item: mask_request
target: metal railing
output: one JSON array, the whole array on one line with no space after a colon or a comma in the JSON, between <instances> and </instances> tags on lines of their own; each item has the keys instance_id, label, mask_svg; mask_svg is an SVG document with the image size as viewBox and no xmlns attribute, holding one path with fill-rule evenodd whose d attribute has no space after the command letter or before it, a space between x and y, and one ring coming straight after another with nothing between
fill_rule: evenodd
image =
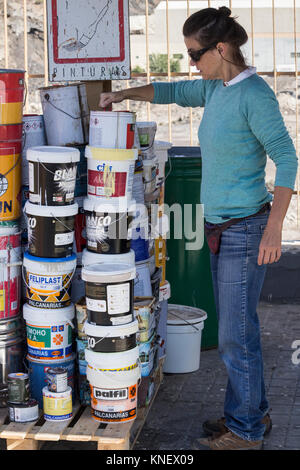
<instances>
[{"instance_id":1,"label":"metal railing","mask_svg":"<svg viewBox=\"0 0 300 470\"><path fill-rule=\"evenodd\" d=\"M293 10L293 31L288 31L294 37L294 48L295 68L295 72L281 72L277 70L276 55L276 40L277 36L276 27L276 0L269 0L272 13L273 64L273 71L260 72L261 75L273 76L274 88L275 94L277 91L277 80L279 75L288 75L294 77L295 82L296 98L295 121L294 120L295 132L295 147L299 158L299 138L300 134L299 125L299 103L297 98L298 92L298 76L299 74L297 60L297 40L300 36L297 32L297 13L300 9L300 0L289 0ZM149 15L149 1L145 0L145 45L146 71L143 73L132 73L132 79L141 78L145 79L146 83L150 83L152 77L163 77L169 81L174 77L186 77L190 79L199 74L192 72L188 59L186 63L186 70L183 72L171 72L170 31L169 15L170 9L169 0L161 0L161 3L165 3L165 14L166 44L162 44L162 50L165 49L167 56L167 71L163 73L155 73L150 70ZM32 0L23 0L24 38L24 59L23 64L18 64L19 68L23 66L26 71L25 78L27 89L32 82L37 79L44 79L44 86L48 86L47 26L46 0L41 3L41 11L43 15L44 51L44 74L38 74L29 69L28 50L27 8ZM10 63L9 41L8 24L8 0L3 0L3 11L1 11L3 29L4 51L4 67L9 69ZM248 3L250 11L250 30L247 31L251 42L252 54L252 64L255 65L255 23L254 19L255 5L255 0L244 0ZM193 112L191 107L189 110L189 136L185 145L194 145L197 143L194 135L193 126ZM297 227L300 227L300 172L298 171L295 194L297 194ZM168 139L172 142L172 105L167 105L168 111ZM211 0L206 1L196 2L198 7L201 2L201 8L220 6L220 2ZM186 18L190 15L192 9L195 4L195 0L185 0L186 4ZM225 0L221 4L228 6L234 12L235 4L235 0ZM151 104L146 103L147 120L151 120ZM29 94L27 94L27 99L25 105L25 112L28 113L29 109ZM126 81L125 86L129 88L129 81ZM126 107L129 109L129 102Z\"/></svg>"}]
</instances>

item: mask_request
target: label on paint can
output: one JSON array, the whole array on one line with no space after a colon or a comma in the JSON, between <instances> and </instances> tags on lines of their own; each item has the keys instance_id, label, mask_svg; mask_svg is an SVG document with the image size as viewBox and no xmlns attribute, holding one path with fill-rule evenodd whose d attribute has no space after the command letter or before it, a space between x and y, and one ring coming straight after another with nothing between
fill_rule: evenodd
<instances>
[{"instance_id":1,"label":"label on paint can","mask_svg":"<svg viewBox=\"0 0 300 470\"><path fill-rule=\"evenodd\" d=\"M107 292L108 314L111 315L125 313L130 310L130 287L129 283L123 283L125 284L109 285L107 287Z\"/></svg>"},{"instance_id":2,"label":"label on paint can","mask_svg":"<svg viewBox=\"0 0 300 470\"><path fill-rule=\"evenodd\" d=\"M62 325L62 324L55 326L53 325L36 327L36 325L32 325L26 322L26 326L28 350L30 356L42 359L45 358L55 358L59 359L70 356L72 353L72 329L70 325Z\"/></svg>"},{"instance_id":3,"label":"label on paint can","mask_svg":"<svg viewBox=\"0 0 300 470\"><path fill-rule=\"evenodd\" d=\"M55 291L59 291L62 289L63 285L63 276L59 275L54 276L50 276L44 275L42 276L31 273L29 273L28 279L28 283L29 287L35 290L41 291L46 290Z\"/></svg>"},{"instance_id":4,"label":"label on paint can","mask_svg":"<svg viewBox=\"0 0 300 470\"><path fill-rule=\"evenodd\" d=\"M66 391L61 393L56 393L49 391L47 387L43 387L43 400L44 416L45 420L52 421L61 421L69 419L72 417L72 391L69 386Z\"/></svg>"},{"instance_id":5,"label":"label on paint can","mask_svg":"<svg viewBox=\"0 0 300 470\"><path fill-rule=\"evenodd\" d=\"M29 378L28 374L24 373L12 373L8 375L7 381L8 387L8 401L11 403L19 403L26 402L30 398L29 391Z\"/></svg>"},{"instance_id":6,"label":"label on paint can","mask_svg":"<svg viewBox=\"0 0 300 470\"><path fill-rule=\"evenodd\" d=\"M9 411L9 415L10 421L15 422L23 423L27 422L36 421L39 416L38 404L36 400L31 399L26 403L18 404L14 404L9 402L7 403Z\"/></svg>"},{"instance_id":7,"label":"label on paint can","mask_svg":"<svg viewBox=\"0 0 300 470\"><path fill-rule=\"evenodd\" d=\"M136 416L137 398L137 385L115 389L104 389L95 387L91 385L92 391L92 399L91 404L93 417L98 420L104 422L121 422L133 420Z\"/></svg>"},{"instance_id":8,"label":"label on paint can","mask_svg":"<svg viewBox=\"0 0 300 470\"><path fill-rule=\"evenodd\" d=\"M86 297L86 305L88 309L93 311L100 312L106 312L107 307L106 302L105 300L95 299L93 299Z\"/></svg>"},{"instance_id":9,"label":"label on paint can","mask_svg":"<svg viewBox=\"0 0 300 470\"><path fill-rule=\"evenodd\" d=\"M74 231L71 232L65 233L59 233L55 234L55 238L54 241L55 246L59 246L68 245L74 242Z\"/></svg>"}]
</instances>

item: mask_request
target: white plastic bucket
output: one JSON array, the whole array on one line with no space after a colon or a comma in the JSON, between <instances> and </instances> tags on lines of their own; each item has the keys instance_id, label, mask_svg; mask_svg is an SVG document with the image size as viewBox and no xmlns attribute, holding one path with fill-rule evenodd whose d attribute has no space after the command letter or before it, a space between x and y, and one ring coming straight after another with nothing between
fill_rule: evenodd
<instances>
[{"instance_id":1,"label":"white plastic bucket","mask_svg":"<svg viewBox=\"0 0 300 470\"><path fill-rule=\"evenodd\" d=\"M86 301L88 321L96 325L103 325L107 327L114 325L121 325L132 321L133 305L133 285L136 273L135 266L126 264L111 264L107 262L106 263L92 264L82 268L82 278L85 282L86 294ZM106 345L104 341L103 347Z\"/></svg>"},{"instance_id":2,"label":"white plastic bucket","mask_svg":"<svg viewBox=\"0 0 300 470\"><path fill-rule=\"evenodd\" d=\"M153 147L157 126L156 122L147 122L137 121L136 125L137 125L138 136L139 138L140 147L142 151L147 150L148 150Z\"/></svg>"},{"instance_id":3,"label":"white plastic bucket","mask_svg":"<svg viewBox=\"0 0 300 470\"><path fill-rule=\"evenodd\" d=\"M31 114L24 114L23 117L23 135L22 158L22 184L28 187L29 183L28 166L28 162L26 156L27 149L37 146L42 146L46 145L46 136L45 131L44 120L43 115Z\"/></svg>"},{"instance_id":4,"label":"white plastic bucket","mask_svg":"<svg viewBox=\"0 0 300 470\"><path fill-rule=\"evenodd\" d=\"M131 421L136 418L137 400L137 393L138 383L141 377L140 366L130 370L116 371L104 371L88 365L87 370L87 378L91 387L91 401L92 415L95 420L104 423L118 423Z\"/></svg>"},{"instance_id":5,"label":"white plastic bucket","mask_svg":"<svg viewBox=\"0 0 300 470\"><path fill-rule=\"evenodd\" d=\"M90 118L89 146L110 149L131 149L134 145L135 122L136 120L135 113L127 111L91 111Z\"/></svg>"},{"instance_id":6,"label":"white plastic bucket","mask_svg":"<svg viewBox=\"0 0 300 470\"><path fill-rule=\"evenodd\" d=\"M12 227L0 227L0 320L7 319L17 316L19 314L20 308L21 289L22 285L21 280L22 252L21 254L21 233L16 225Z\"/></svg>"},{"instance_id":7,"label":"white plastic bucket","mask_svg":"<svg viewBox=\"0 0 300 470\"><path fill-rule=\"evenodd\" d=\"M70 292L71 282L73 276L76 268L76 255L66 258L41 258L35 257L25 252L23 262L24 270L23 272L26 289L26 300L28 304L36 308L51 309L60 309L68 306L71 302Z\"/></svg>"},{"instance_id":8,"label":"white plastic bucket","mask_svg":"<svg viewBox=\"0 0 300 470\"><path fill-rule=\"evenodd\" d=\"M40 94L43 112L48 145L58 146L73 145L78 145L86 143L84 136L82 122L82 112L80 106L78 85L56 86L40 88Z\"/></svg>"},{"instance_id":9,"label":"white plastic bucket","mask_svg":"<svg viewBox=\"0 0 300 470\"><path fill-rule=\"evenodd\" d=\"M134 285L134 297L147 297L152 296L151 278L150 271L150 261L148 258L147 260L136 262L136 275L137 279Z\"/></svg>"},{"instance_id":10,"label":"white plastic bucket","mask_svg":"<svg viewBox=\"0 0 300 470\"><path fill-rule=\"evenodd\" d=\"M107 353L113 353L127 351L136 347L136 335L138 331L138 322L135 320L129 323L115 326L102 326L96 325L86 322L84 328L86 334L88 339L88 349L94 352Z\"/></svg>"},{"instance_id":11,"label":"white plastic bucket","mask_svg":"<svg viewBox=\"0 0 300 470\"><path fill-rule=\"evenodd\" d=\"M124 370L130 370L136 368L138 364L139 354L139 348L137 345L135 348L125 351L121 352L109 353L101 353L92 351L88 349L85 349L85 359L88 364L94 368L98 369L102 371L111 372L116 372Z\"/></svg>"},{"instance_id":12,"label":"white plastic bucket","mask_svg":"<svg viewBox=\"0 0 300 470\"><path fill-rule=\"evenodd\" d=\"M75 315L74 306L73 304L66 308L53 310L43 309L37 309L26 304L23 305L23 316L26 323L26 327L28 351L28 355L36 359L55 360L69 358L72 354L72 330L74 327L72 321Z\"/></svg>"},{"instance_id":13,"label":"white plastic bucket","mask_svg":"<svg viewBox=\"0 0 300 470\"><path fill-rule=\"evenodd\" d=\"M62 206L74 203L77 168L77 163L80 159L80 154L79 150L69 147L45 146L40 146L28 149L27 154L29 173L29 199L30 203L51 206Z\"/></svg>"},{"instance_id":14,"label":"white plastic bucket","mask_svg":"<svg viewBox=\"0 0 300 470\"><path fill-rule=\"evenodd\" d=\"M113 264L117 263L117 264L121 263L128 264L134 266L135 264L135 253L132 249L128 253L116 254L101 254L92 252L84 248L82 256L82 265L87 266L92 264L105 263Z\"/></svg>"},{"instance_id":15,"label":"white plastic bucket","mask_svg":"<svg viewBox=\"0 0 300 470\"><path fill-rule=\"evenodd\" d=\"M33 204L27 201L25 205L24 210L27 216L28 228L28 249L30 254L37 257L42 257L57 258L70 256L73 250L74 234L75 216L78 212L78 207L77 203L66 206L41 206Z\"/></svg>"},{"instance_id":16,"label":"white plastic bucket","mask_svg":"<svg viewBox=\"0 0 300 470\"><path fill-rule=\"evenodd\" d=\"M168 304L166 352L166 356L163 371L167 373L186 373L198 370L200 366L201 340L204 321L207 317L206 312L198 308L182 305Z\"/></svg>"},{"instance_id":17,"label":"white plastic bucket","mask_svg":"<svg viewBox=\"0 0 300 470\"><path fill-rule=\"evenodd\" d=\"M138 150L111 150L95 148L88 146L86 148L85 155L88 160L88 196L103 201L119 206L124 205L128 207L132 199L132 191L135 162L138 155Z\"/></svg>"},{"instance_id":18,"label":"white plastic bucket","mask_svg":"<svg viewBox=\"0 0 300 470\"><path fill-rule=\"evenodd\" d=\"M117 255L130 252L129 228L133 215L133 209L125 208L122 210L113 205L85 198L84 201L84 210L86 218L86 226L87 248L95 253Z\"/></svg>"}]
</instances>

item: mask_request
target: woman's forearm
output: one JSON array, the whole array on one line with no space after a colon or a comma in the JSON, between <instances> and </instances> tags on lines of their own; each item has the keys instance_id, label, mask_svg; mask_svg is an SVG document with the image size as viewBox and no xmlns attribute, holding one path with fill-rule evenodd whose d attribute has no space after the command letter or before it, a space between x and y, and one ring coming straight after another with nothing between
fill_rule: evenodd
<instances>
[{"instance_id":1,"label":"woman's forearm","mask_svg":"<svg viewBox=\"0 0 300 470\"><path fill-rule=\"evenodd\" d=\"M293 191L289 187L275 186L274 191L274 197L271 210L268 221L268 227L276 227L282 229L284 219L288 209L291 199Z\"/></svg>"},{"instance_id":2,"label":"woman's forearm","mask_svg":"<svg viewBox=\"0 0 300 470\"><path fill-rule=\"evenodd\" d=\"M154 96L154 88L151 84L143 86L125 89L121 90L120 92L123 99L124 100L128 99L138 101L147 101L151 102L153 100Z\"/></svg>"}]
</instances>

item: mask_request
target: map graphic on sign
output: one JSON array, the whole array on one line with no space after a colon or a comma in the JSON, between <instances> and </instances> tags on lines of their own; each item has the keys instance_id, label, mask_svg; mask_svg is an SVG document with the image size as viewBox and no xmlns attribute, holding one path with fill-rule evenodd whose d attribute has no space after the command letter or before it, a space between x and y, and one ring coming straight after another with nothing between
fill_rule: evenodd
<instances>
[{"instance_id":1,"label":"map graphic on sign","mask_svg":"<svg viewBox=\"0 0 300 470\"><path fill-rule=\"evenodd\" d=\"M129 30L128 0L69 0L47 0L48 31L49 69L49 81L56 81L129 79L130 75Z\"/></svg>"}]
</instances>

